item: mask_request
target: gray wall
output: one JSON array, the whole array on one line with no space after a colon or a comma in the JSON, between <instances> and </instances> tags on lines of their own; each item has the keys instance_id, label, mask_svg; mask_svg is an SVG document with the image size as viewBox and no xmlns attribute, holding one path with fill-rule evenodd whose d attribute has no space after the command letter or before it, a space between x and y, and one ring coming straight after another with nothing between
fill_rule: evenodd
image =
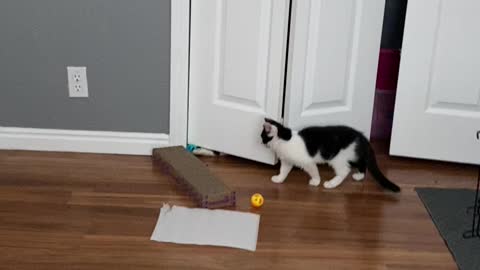
<instances>
[{"instance_id":1,"label":"gray wall","mask_svg":"<svg viewBox=\"0 0 480 270\"><path fill-rule=\"evenodd\" d=\"M1 0L0 5L0 126L67 129L168 133L169 117L170 15L170 0ZM70 65L87 67L90 98L86 99L69 99L68 93L66 67Z\"/></svg>"}]
</instances>

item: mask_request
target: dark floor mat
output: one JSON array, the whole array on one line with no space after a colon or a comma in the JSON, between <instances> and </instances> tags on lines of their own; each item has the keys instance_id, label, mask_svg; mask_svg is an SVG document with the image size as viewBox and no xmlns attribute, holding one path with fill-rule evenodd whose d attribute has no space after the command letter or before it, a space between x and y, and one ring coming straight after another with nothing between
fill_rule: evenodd
<instances>
[{"instance_id":1,"label":"dark floor mat","mask_svg":"<svg viewBox=\"0 0 480 270\"><path fill-rule=\"evenodd\" d=\"M454 257L460 270L480 270L480 238L466 239L463 238L463 233L471 229L472 223L472 213L467 213L466 208L473 205L475 194L475 190L455 189L446 189L416 188L417 193L423 202L436 226Z\"/></svg>"}]
</instances>

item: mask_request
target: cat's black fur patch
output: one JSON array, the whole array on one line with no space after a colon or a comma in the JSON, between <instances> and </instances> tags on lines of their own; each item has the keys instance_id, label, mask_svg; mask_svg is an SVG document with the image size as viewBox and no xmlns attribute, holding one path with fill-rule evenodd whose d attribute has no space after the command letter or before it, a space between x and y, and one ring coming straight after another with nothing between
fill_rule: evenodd
<instances>
[{"instance_id":1,"label":"cat's black fur patch","mask_svg":"<svg viewBox=\"0 0 480 270\"><path fill-rule=\"evenodd\" d=\"M324 127L309 127L299 131L298 135L304 140L309 154L313 157L320 152L323 159L326 160L330 160L336 156L339 151L346 148L360 136L363 136L359 132L349 127L343 126L326 126Z\"/></svg>"}]
</instances>

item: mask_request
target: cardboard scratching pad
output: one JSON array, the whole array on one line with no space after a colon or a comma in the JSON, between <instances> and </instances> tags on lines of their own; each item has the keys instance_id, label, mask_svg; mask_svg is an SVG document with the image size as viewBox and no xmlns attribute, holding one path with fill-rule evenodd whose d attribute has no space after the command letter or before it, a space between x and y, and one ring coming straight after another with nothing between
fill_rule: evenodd
<instances>
[{"instance_id":1,"label":"cardboard scratching pad","mask_svg":"<svg viewBox=\"0 0 480 270\"><path fill-rule=\"evenodd\" d=\"M199 207L206 208L219 208L223 207L234 206L236 201L235 192L231 190L222 182L211 173L205 164L192 154L187 152L182 146L174 147L158 148L153 150L153 156L155 163L160 165L169 174L173 176L177 184L189 194Z\"/></svg>"}]
</instances>

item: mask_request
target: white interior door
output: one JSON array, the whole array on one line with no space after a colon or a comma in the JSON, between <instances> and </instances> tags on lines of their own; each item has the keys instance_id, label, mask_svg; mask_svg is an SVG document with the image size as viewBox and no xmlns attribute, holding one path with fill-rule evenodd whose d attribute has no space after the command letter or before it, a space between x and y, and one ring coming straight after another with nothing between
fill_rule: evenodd
<instances>
[{"instance_id":1,"label":"white interior door","mask_svg":"<svg viewBox=\"0 0 480 270\"><path fill-rule=\"evenodd\" d=\"M480 164L480 143L477 132L480 128L480 52L480 0L470 0L443 1L435 0L422 0L420 1L409 1L408 5L396 102L392 135L391 154L395 155Z\"/></svg>"},{"instance_id":2,"label":"white interior door","mask_svg":"<svg viewBox=\"0 0 480 270\"><path fill-rule=\"evenodd\" d=\"M334 124L346 124L354 127L362 131L369 137L372 116L376 74L377 69L385 0L293 0L293 6L292 29L290 39L291 46L289 51L287 92L285 107L285 122L296 130L309 125Z\"/></svg>"},{"instance_id":3,"label":"white interior door","mask_svg":"<svg viewBox=\"0 0 480 270\"><path fill-rule=\"evenodd\" d=\"M261 145L260 135L264 116L280 119L283 94L284 68L286 53L286 39L289 7L288 0L191 0L191 29L189 109L188 139L190 143L242 157L267 163L273 163L275 159L273 154Z\"/></svg>"}]
</instances>

